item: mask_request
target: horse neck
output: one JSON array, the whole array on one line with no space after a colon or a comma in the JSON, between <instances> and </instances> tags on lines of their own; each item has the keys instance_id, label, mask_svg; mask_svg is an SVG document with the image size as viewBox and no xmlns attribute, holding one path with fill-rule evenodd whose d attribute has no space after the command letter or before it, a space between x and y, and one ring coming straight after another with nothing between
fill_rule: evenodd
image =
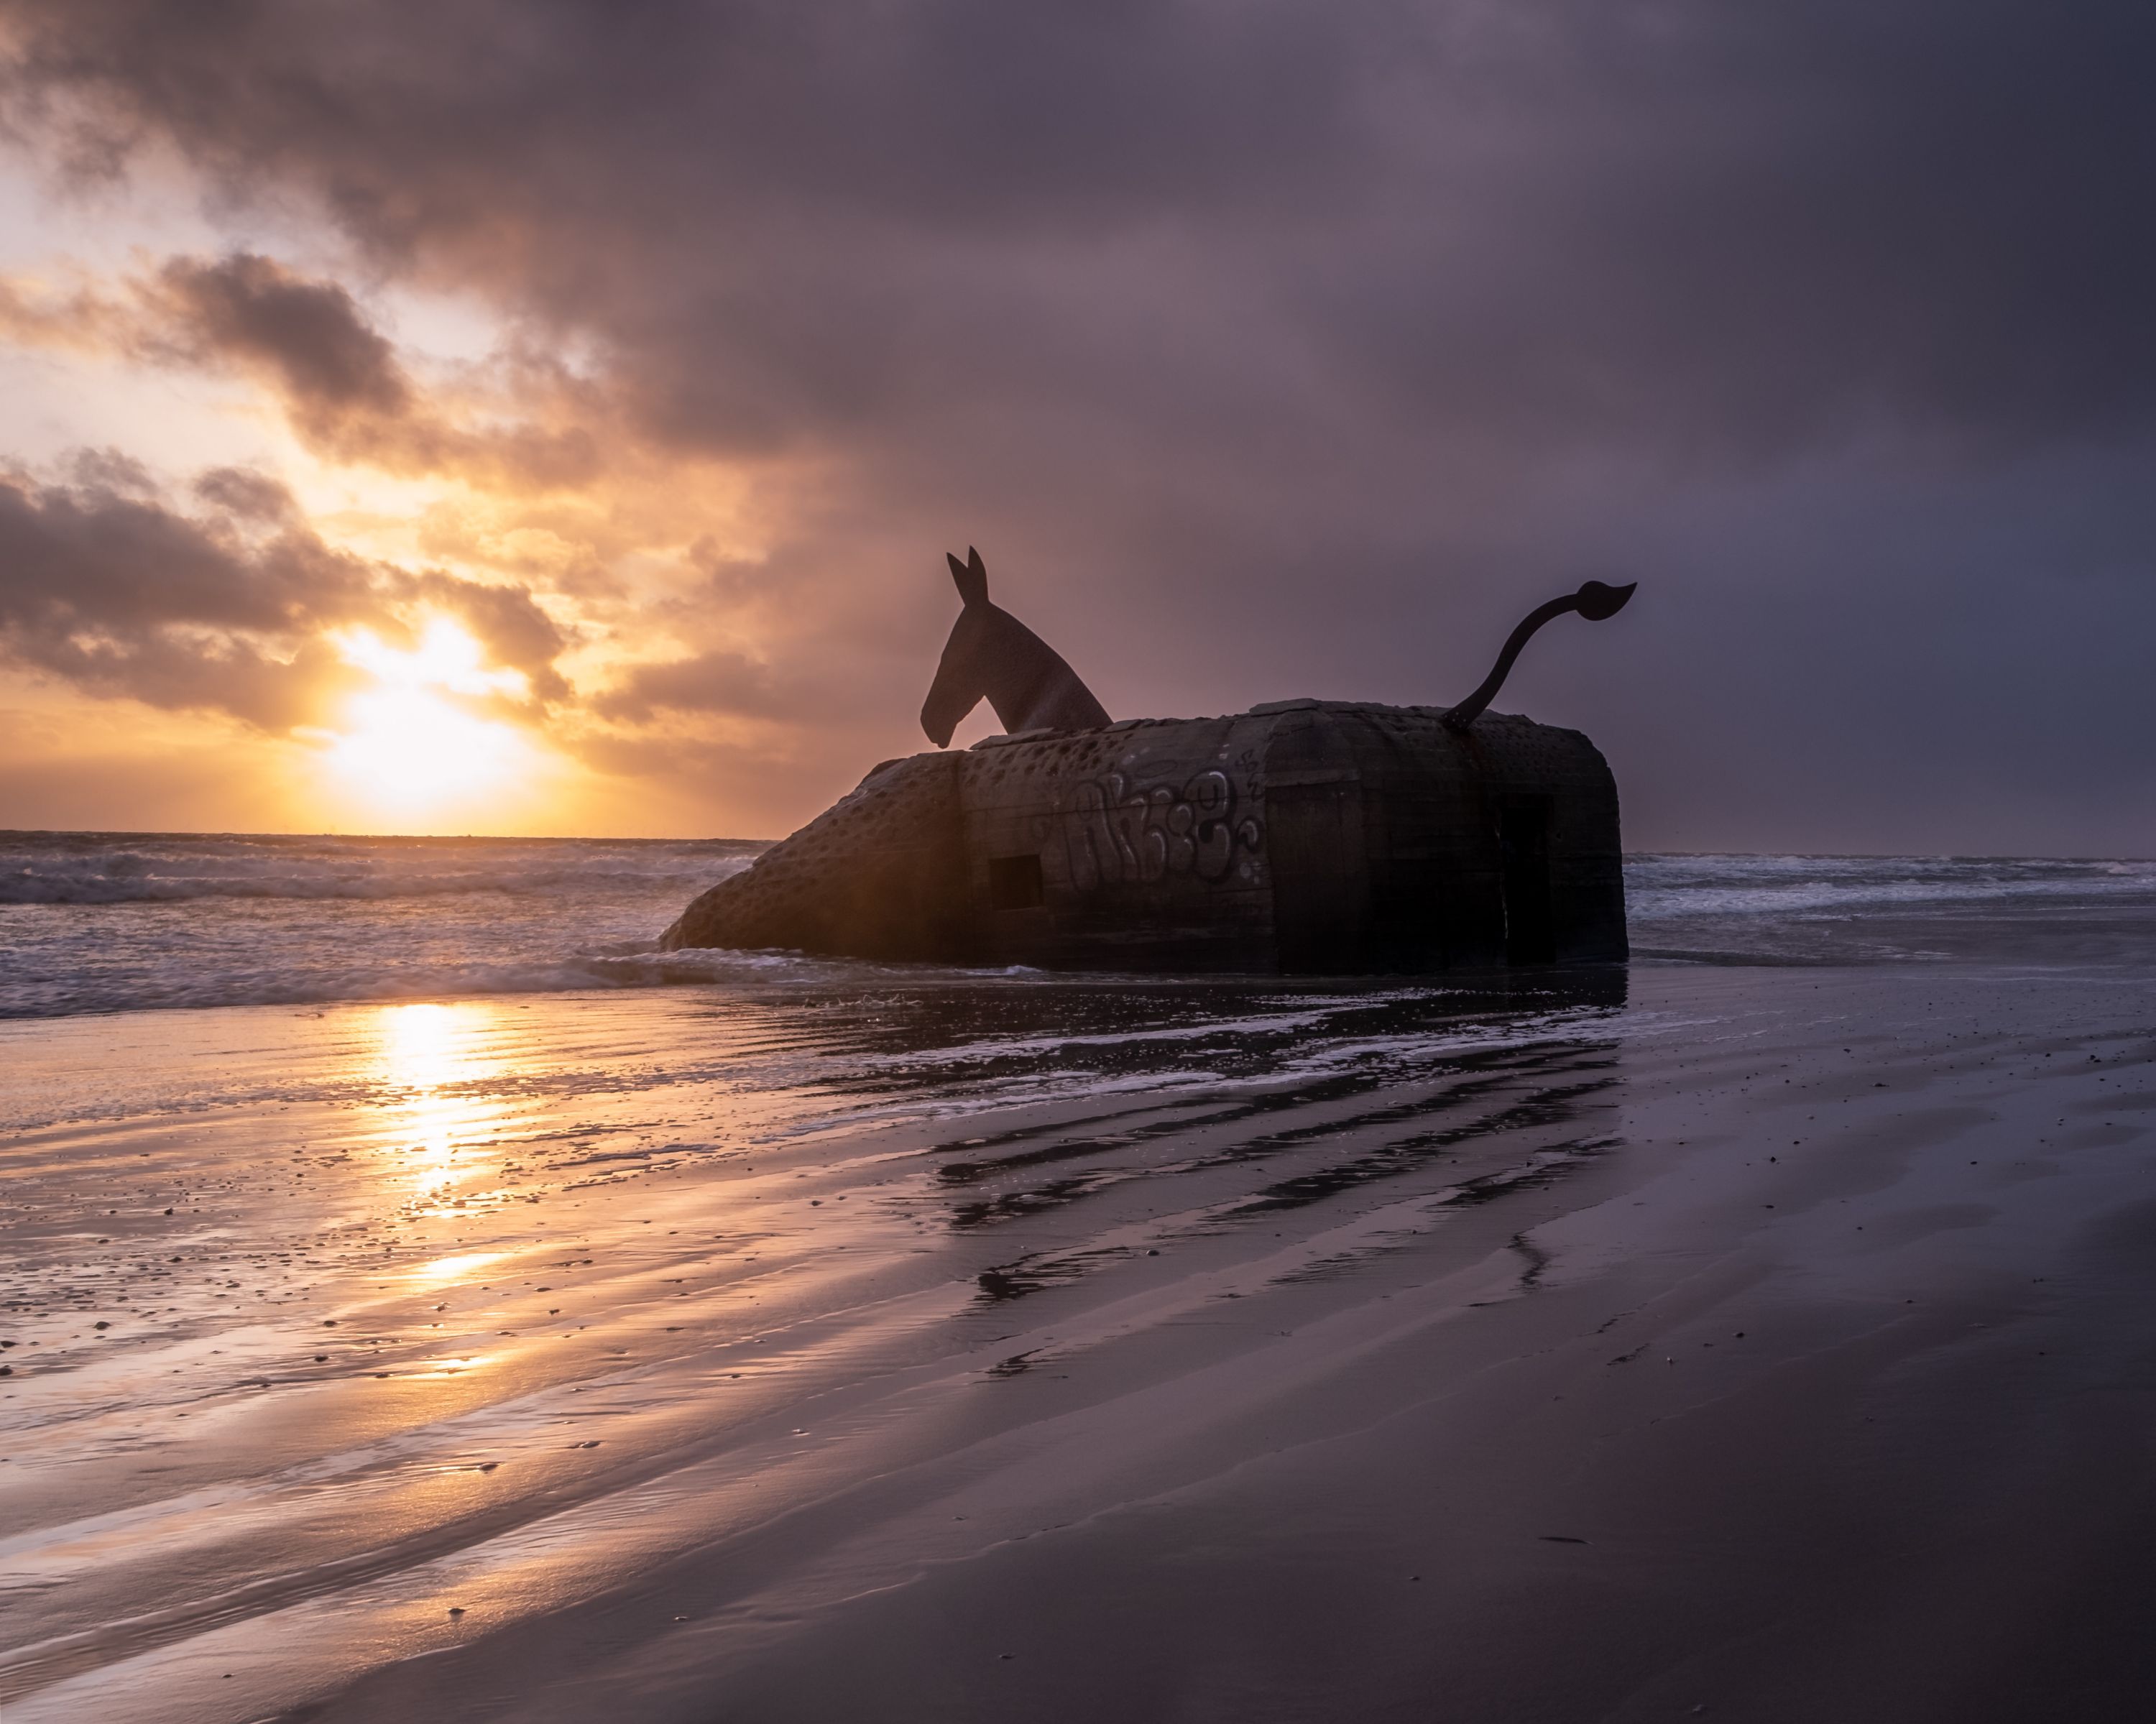
<instances>
[{"instance_id":1,"label":"horse neck","mask_svg":"<svg viewBox=\"0 0 2156 1724\"><path fill-rule=\"evenodd\" d=\"M981 695L988 700L1007 730L1022 729L1047 695L1058 663L1051 650L1030 630L1007 613L993 612L971 655Z\"/></svg>"}]
</instances>

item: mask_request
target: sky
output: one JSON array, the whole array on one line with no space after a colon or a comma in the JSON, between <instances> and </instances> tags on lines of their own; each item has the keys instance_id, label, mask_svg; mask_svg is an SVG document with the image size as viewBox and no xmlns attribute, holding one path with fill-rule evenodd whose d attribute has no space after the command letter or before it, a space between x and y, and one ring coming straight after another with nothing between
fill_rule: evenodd
<instances>
[{"instance_id":1,"label":"sky","mask_svg":"<svg viewBox=\"0 0 2156 1724\"><path fill-rule=\"evenodd\" d=\"M886 757L926 747L917 711L957 607L943 554L980 547L995 598L1060 649L1116 718L1218 714L1294 695L1444 704L1473 688L1520 614L1589 577L1640 583L1622 616L1544 630L1497 704L1589 733L1616 770L1632 849L2112 855L2156 852L2156 8L2102 0L2053 8L1983 0L1097 0L1079 8L974 0L0 0L0 828L783 835Z\"/></svg>"}]
</instances>

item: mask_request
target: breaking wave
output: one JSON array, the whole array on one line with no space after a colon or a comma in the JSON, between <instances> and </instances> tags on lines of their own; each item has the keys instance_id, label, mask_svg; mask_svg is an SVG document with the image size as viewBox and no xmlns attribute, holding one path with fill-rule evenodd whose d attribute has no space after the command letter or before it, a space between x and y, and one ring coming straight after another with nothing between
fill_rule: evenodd
<instances>
[{"instance_id":1,"label":"breaking wave","mask_svg":"<svg viewBox=\"0 0 2156 1724\"><path fill-rule=\"evenodd\" d=\"M1628 916L1635 957L1713 962L1835 964L1978 958L2010 962L2145 961L2156 954L2156 860L1699 854L1635 856L1626 859Z\"/></svg>"},{"instance_id":2,"label":"breaking wave","mask_svg":"<svg viewBox=\"0 0 2156 1724\"><path fill-rule=\"evenodd\" d=\"M486 893L513 895L673 890L714 878L713 865L744 864L764 847L761 843L730 840L666 841L36 834L0 834L0 904L105 905L177 902L213 898L313 900L382 900Z\"/></svg>"}]
</instances>

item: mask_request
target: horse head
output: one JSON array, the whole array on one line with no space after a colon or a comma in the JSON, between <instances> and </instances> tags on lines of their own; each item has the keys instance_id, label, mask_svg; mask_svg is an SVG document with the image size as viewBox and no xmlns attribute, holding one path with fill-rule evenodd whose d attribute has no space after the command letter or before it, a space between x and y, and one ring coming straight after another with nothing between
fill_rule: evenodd
<instances>
[{"instance_id":1,"label":"horse head","mask_svg":"<svg viewBox=\"0 0 2156 1724\"><path fill-rule=\"evenodd\" d=\"M1111 722L1106 711L1064 659L1021 622L989 602L985 566L977 549L970 547L967 562L947 557L963 607L947 642L920 717L925 732L937 747L947 747L957 725L983 697L988 700L1007 732L1035 729L1079 730L1101 727Z\"/></svg>"}]
</instances>

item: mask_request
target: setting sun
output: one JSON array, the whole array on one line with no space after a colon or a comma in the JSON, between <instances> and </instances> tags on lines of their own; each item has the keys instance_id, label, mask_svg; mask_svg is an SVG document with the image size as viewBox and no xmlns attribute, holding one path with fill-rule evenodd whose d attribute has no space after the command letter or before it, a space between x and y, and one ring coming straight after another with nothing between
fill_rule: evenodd
<instances>
[{"instance_id":1,"label":"setting sun","mask_svg":"<svg viewBox=\"0 0 2156 1724\"><path fill-rule=\"evenodd\" d=\"M330 754L339 770L378 800L423 804L453 793L490 788L507 783L527 750L507 726L476 720L421 689L396 688L355 697L350 707L357 728L339 736Z\"/></svg>"},{"instance_id":2,"label":"setting sun","mask_svg":"<svg viewBox=\"0 0 2156 1724\"><path fill-rule=\"evenodd\" d=\"M430 618L413 649L388 647L371 629L353 629L331 637L346 660L369 672L384 685L397 687L435 686L468 696L499 694L521 696L527 691L527 680L521 671L485 668L484 649L468 632L446 618Z\"/></svg>"},{"instance_id":3,"label":"setting sun","mask_svg":"<svg viewBox=\"0 0 2156 1724\"><path fill-rule=\"evenodd\" d=\"M378 688L352 697L347 709L350 728L336 731L328 755L340 774L374 802L403 809L422 808L451 795L467 795L510 787L532 766L531 750L511 726L476 716L444 696L521 695L526 681L519 671L486 669L480 644L452 622L437 618L428 624L413 649L391 649L369 631L354 631L335 639L344 658L377 679Z\"/></svg>"}]
</instances>

